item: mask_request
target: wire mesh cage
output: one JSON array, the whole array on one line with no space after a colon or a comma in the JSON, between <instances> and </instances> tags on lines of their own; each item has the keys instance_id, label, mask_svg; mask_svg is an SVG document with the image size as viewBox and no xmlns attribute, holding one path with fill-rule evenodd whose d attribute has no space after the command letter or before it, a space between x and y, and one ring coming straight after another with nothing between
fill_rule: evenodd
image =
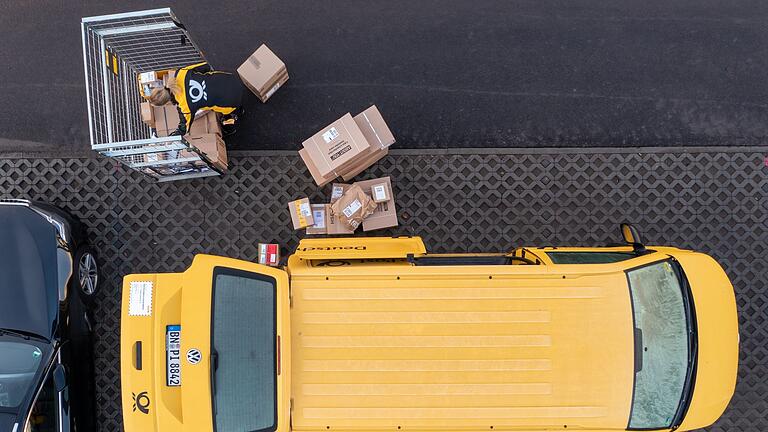
<instances>
[{"instance_id":1,"label":"wire mesh cage","mask_svg":"<svg viewBox=\"0 0 768 432\"><path fill-rule=\"evenodd\" d=\"M144 101L139 83L139 75L146 72L172 70L206 60L186 29L176 18L170 8L158 9L82 18L81 25L91 148L103 155L114 158L132 168L163 181L218 175L227 167L213 162L202 152L179 136L158 136L158 132L142 121L140 104Z\"/></svg>"}]
</instances>

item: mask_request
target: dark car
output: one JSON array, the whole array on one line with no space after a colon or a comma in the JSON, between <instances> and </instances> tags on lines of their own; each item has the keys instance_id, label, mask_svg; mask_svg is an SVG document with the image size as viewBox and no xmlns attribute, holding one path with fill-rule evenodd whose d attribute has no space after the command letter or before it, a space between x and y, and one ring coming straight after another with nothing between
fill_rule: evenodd
<instances>
[{"instance_id":1,"label":"dark car","mask_svg":"<svg viewBox=\"0 0 768 432\"><path fill-rule=\"evenodd\" d=\"M89 311L99 284L99 276L95 254L87 243L85 229L81 223L63 211L51 205L23 200L0 200L0 432L71 431L85 432L95 430L92 335Z\"/></svg>"}]
</instances>

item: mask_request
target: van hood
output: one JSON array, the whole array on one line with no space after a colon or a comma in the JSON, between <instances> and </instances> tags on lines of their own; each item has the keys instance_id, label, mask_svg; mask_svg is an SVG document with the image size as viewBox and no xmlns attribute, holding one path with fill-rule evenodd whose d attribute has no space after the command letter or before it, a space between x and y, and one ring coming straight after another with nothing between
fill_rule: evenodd
<instances>
[{"instance_id":1,"label":"van hood","mask_svg":"<svg viewBox=\"0 0 768 432\"><path fill-rule=\"evenodd\" d=\"M696 310L698 334L698 360L692 400L687 413L680 427L681 430L692 430L706 427L715 422L726 409L734 393L738 369L739 343L738 318L734 290L728 277L720 265L712 258L704 254L692 253L675 254L688 278Z\"/></svg>"}]
</instances>

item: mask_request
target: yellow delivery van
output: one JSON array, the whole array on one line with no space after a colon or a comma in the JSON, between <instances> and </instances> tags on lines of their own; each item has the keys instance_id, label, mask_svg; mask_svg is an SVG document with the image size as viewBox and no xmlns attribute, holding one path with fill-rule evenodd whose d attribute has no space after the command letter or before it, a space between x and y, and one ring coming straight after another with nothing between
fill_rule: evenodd
<instances>
[{"instance_id":1,"label":"yellow delivery van","mask_svg":"<svg viewBox=\"0 0 768 432\"><path fill-rule=\"evenodd\" d=\"M198 255L184 273L128 275L123 283L121 345L122 402L125 432L202 431L231 432L254 431L547 431L690 430L710 425L722 414L734 392L737 373L739 336L733 287L720 265L705 254L669 247L643 246L632 226L622 226L627 246L590 248L520 247L507 254L428 254L420 238L334 238L302 240L283 270L219 256Z\"/></svg>"}]
</instances>

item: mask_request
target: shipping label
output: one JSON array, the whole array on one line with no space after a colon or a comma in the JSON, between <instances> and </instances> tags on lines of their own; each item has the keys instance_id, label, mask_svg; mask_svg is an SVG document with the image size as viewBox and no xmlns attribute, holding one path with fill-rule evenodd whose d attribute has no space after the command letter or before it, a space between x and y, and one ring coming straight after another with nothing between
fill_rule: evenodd
<instances>
[{"instance_id":1,"label":"shipping label","mask_svg":"<svg viewBox=\"0 0 768 432\"><path fill-rule=\"evenodd\" d=\"M348 218L351 218L356 212L362 208L362 206L361 202L357 199L353 201L347 206L342 210L343 214Z\"/></svg>"},{"instance_id":2,"label":"shipping label","mask_svg":"<svg viewBox=\"0 0 768 432\"><path fill-rule=\"evenodd\" d=\"M339 136L339 133L335 127L331 127L328 131L324 132L322 136L326 144L329 143L335 139Z\"/></svg>"}]
</instances>

